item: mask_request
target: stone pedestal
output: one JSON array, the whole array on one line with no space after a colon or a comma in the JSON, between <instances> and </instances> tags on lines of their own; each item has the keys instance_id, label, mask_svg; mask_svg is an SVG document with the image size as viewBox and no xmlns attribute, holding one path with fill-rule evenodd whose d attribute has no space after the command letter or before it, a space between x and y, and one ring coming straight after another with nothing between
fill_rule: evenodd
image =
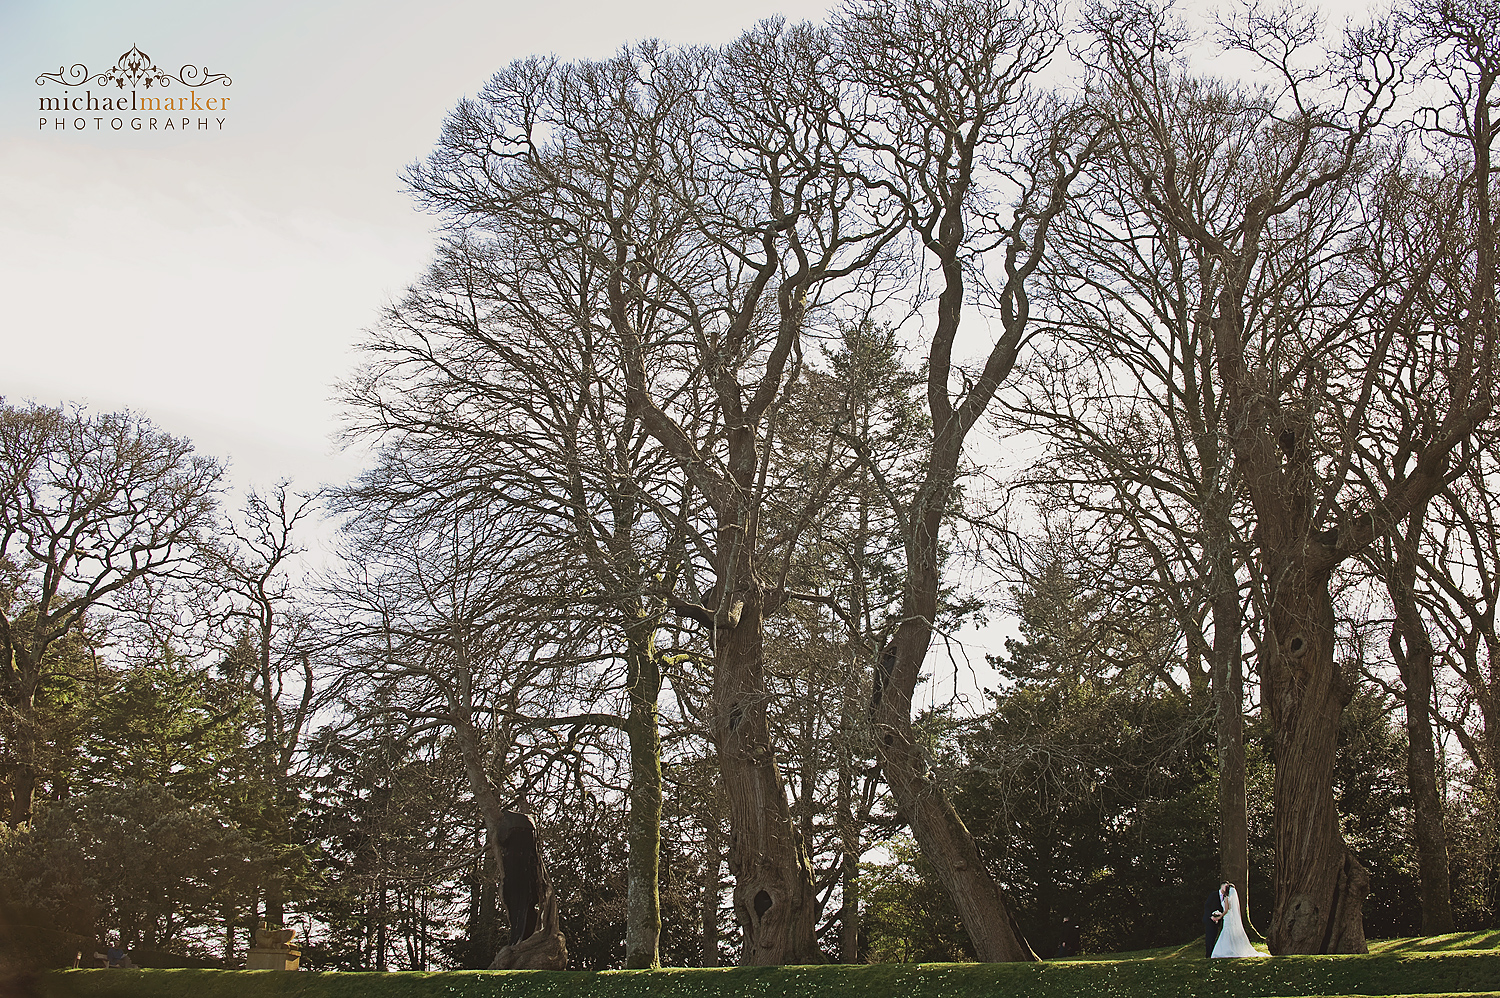
<instances>
[{"instance_id":1,"label":"stone pedestal","mask_svg":"<svg viewBox=\"0 0 1500 998\"><path fill-rule=\"evenodd\" d=\"M245 969L250 970L288 970L295 971L300 969L300 950L284 948L280 949L272 949L253 947L248 950Z\"/></svg>"}]
</instances>

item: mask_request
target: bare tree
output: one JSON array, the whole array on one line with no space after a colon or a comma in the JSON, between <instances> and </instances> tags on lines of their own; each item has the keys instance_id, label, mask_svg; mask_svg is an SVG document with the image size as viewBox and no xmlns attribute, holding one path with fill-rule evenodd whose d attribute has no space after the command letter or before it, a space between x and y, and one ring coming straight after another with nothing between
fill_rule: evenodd
<instances>
[{"instance_id":1,"label":"bare tree","mask_svg":"<svg viewBox=\"0 0 1500 998\"><path fill-rule=\"evenodd\" d=\"M1354 443L1361 464L1385 492L1396 488L1441 421L1447 401L1441 388L1454 344L1447 331L1460 325L1469 297L1458 247L1464 226L1452 214L1454 205L1462 203L1462 166L1442 172L1407 170L1395 175L1382 193L1393 224L1383 226L1368 252L1376 269L1396 273L1414 261L1427 261L1428 275L1412 299L1412 307L1430 329L1393 346L1405 355L1389 366L1393 377L1376 385L1370 401L1366 432ZM1433 718L1437 653L1430 621L1433 583L1426 566L1453 581L1453 566L1434 565L1428 518L1446 518L1445 500L1455 493L1447 485L1435 495L1416 500L1405 522L1361 553L1382 579L1393 615L1387 644L1400 679L1408 738L1407 781L1412 798L1413 834L1418 860L1424 934L1453 931L1444 807L1440 788Z\"/></svg>"},{"instance_id":2,"label":"bare tree","mask_svg":"<svg viewBox=\"0 0 1500 998\"><path fill-rule=\"evenodd\" d=\"M1412 42L1442 98L1425 107L1418 121L1429 143L1463 167L1456 199L1460 208L1456 242L1440 266L1448 296L1434 312L1434 320L1452 328L1460 349L1456 362L1474 364L1475 371L1461 374L1460 388L1472 377L1472 391L1483 401L1493 402L1496 338L1497 239L1493 188L1495 140L1500 117L1496 109L1496 88L1500 83L1500 11L1488 0L1415 0L1412 6ZM1500 766L1499 645L1495 639L1493 595L1484 601L1460 600L1473 627L1456 660L1463 662L1462 674L1482 706L1492 786ZM1489 505L1490 470L1484 468L1469 475L1470 499L1479 509ZM1481 564L1494 553L1493 520L1489 518L1488 538L1469 530L1470 549ZM1474 653L1475 638L1484 633L1489 662L1482 664ZM1459 520L1472 525L1471 514L1459 513ZM1436 843L1427 848L1436 864ZM1487 626L1481 604L1488 602Z\"/></svg>"},{"instance_id":3,"label":"bare tree","mask_svg":"<svg viewBox=\"0 0 1500 998\"><path fill-rule=\"evenodd\" d=\"M623 728L619 715L587 709L599 700L604 679L592 663L601 660L591 616L566 609L577 601L583 581L548 557L547 547L517 531L519 517L477 510L442 521L426 519L422 531L388 535L375 530L359 535L354 560L361 566L335 585L351 671L362 678L357 711L403 717L408 738L441 731L453 739L462 759L465 776L486 828L486 845L497 871L506 870L506 844L515 830L516 813L532 812L550 782L576 783L588 778L590 760L610 757L595 745L598 730ZM508 955L513 968L564 969L567 952L544 871L539 880L540 937L533 943L526 932ZM538 619L537 596L551 596L553 615Z\"/></svg>"},{"instance_id":4,"label":"bare tree","mask_svg":"<svg viewBox=\"0 0 1500 998\"><path fill-rule=\"evenodd\" d=\"M586 317L607 333L620 353L629 414L673 461L686 484L709 505L711 519L698 530L714 578L700 589L685 575L664 590L672 609L707 628L714 652L712 731L727 793L736 917L745 931L744 963L814 961L810 870L792 822L770 738L764 670L764 621L789 598L784 566L808 518L788 514L789 529L763 533L780 408L799 381L805 339L819 303L874 261L895 230L876 217L866 191L844 168L848 141L829 126L837 96L829 74L832 57L828 32L770 22L721 50L674 52L646 43L606 63L558 64L533 60L498 74L477 103L460 106L430 164L413 174L413 186L457 224L480 229L530 228L580 250L606 287L605 308ZM818 473L791 504L812 510L833 486L836 472Z\"/></svg>"},{"instance_id":5,"label":"bare tree","mask_svg":"<svg viewBox=\"0 0 1500 998\"><path fill-rule=\"evenodd\" d=\"M950 892L981 961L1035 960L963 822L931 775L911 725L912 701L933 636L942 585L940 553L958 492L968 436L1009 376L1032 327L1029 284L1050 247L1052 224L1067 204L1069 188L1091 148L1081 116L1033 94L1031 83L1061 40L1057 8L1050 4L1024 6L993 0L947 5L923 0L880 0L846 7L839 21L848 73L862 87L860 113L848 123L870 160L866 180L896 203L926 265L936 270L936 312L927 345L927 404L932 436L927 461L910 499L886 490L900 523L906 574L900 625L879 657L869 714L885 778L921 849ZM999 326L973 371L956 359L961 323L978 306L985 306L985 319Z\"/></svg>"},{"instance_id":6,"label":"bare tree","mask_svg":"<svg viewBox=\"0 0 1500 998\"><path fill-rule=\"evenodd\" d=\"M1174 29L1153 10L1127 5L1096 13L1093 22L1113 118L1136 190L1171 227L1213 263L1208 311L1217 373L1223 384L1229 443L1255 513L1256 579L1265 591L1266 635L1259 645L1264 688L1275 734L1276 902L1268 935L1273 952L1364 952L1361 912L1369 877L1341 836L1331 785L1339 712L1353 688L1336 663L1331 574L1340 564L1393 531L1464 462L1461 446L1490 413L1489 334L1472 325L1430 340L1435 316L1421 313L1416 300L1444 246L1391 272L1360 250L1380 244L1405 218L1372 192L1393 173L1372 146L1401 70L1391 29L1380 26L1351 34L1343 50L1321 63L1305 55L1318 30L1313 20L1252 11L1223 30L1228 45L1263 60L1276 83L1224 103L1219 127L1209 134L1191 129L1177 113L1181 74L1170 67ZM1436 348L1445 405L1407 466L1397 468L1387 489L1361 460L1395 457L1355 446L1378 418L1370 398L1379 381L1400 381L1402 366ZM1227 171L1236 177L1230 198L1206 198L1210 179ZM1259 274L1273 294L1252 295Z\"/></svg>"},{"instance_id":7,"label":"bare tree","mask_svg":"<svg viewBox=\"0 0 1500 998\"><path fill-rule=\"evenodd\" d=\"M39 706L59 642L82 629L87 615L103 613L132 585L143 580L197 572L195 559L212 522L222 469L216 461L194 453L191 443L159 431L147 421L128 412L97 415L33 405L0 407L0 596L0 688L12 758L0 785L6 820L14 827L29 822L39 782L47 777Z\"/></svg>"},{"instance_id":8,"label":"bare tree","mask_svg":"<svg viewBox=\"0 0 1500 998\"><path fill-rule=\"evenodd\" d=\"M303 551L292 535L313 509L316 496L297 497L284 481L273 488L268 498L252 491L245 504L241 522L228 525L232 546L221 548L216 559L216 587L227 602L219 617L231 643L224 649L226 665L236 668L259 708L259 741L252 749L267 792L260 818L268 843L282 854L279 861L268 864L262 885L265 921L274 927L285 924L286 887L283 867L301 792L295 769L301 746L319 708L328 702L328 690L320 689L313 659L325 646L289 578L295 558Z\"/></svg>"},{"instance_id":9,"label":"bare tree","mask_svg":"<svg viewBox=\"0 0 1500 998\"><path fill-rule=\"evenodd\" d=\"M1379 554L1395 616L1389 638L1389 647L1401 678L1408 739L1407 783L1412 796L1413 834L1417 849L1422 906L1422 933L1430 936L1454 930L1443 802L1439 790L1433 720L1435 647L1425 616L1419 606L1416 580L1420 556L1415 549L1423 540L1427 511L1425 503L1414 511L1402 530L1385 539Z\"/></svg>"},{"instance_id":10,"label":"bare tree","mask_svg":"<svg viewBox=\"0 0 1500 998\"><path fill-rule=\"evenodd\" d=\"M445 243L427 279L393 307L365 349L371 360L347 390L355 432L383 440L382 468L349 492L349 501L373 517L410 524L460 511L506 516L551 547L549 557L592 580L572 598L597 615L601 646L614 646L629 702L621 714L632 757L627 966L658 965L661 766L657 720L668 596L703 558L700 498L673 474L671 463L626 404L622 352L596 326L607 307L605 275L590 246L524 217L500 218ZM554 593L540 590L536 595L537 628L553 610ZM511 71L527 79L538 67L528 64Z\"/></svg>"},{"instance_id":11,"label":"bare tree","mask_svg":"<svg viewBox=\"0 0 1500 998\"><path fill-rule=\"evenodd\" d=\"M1477 739L1466 722L1468 717L1436 718L1459 741L1471 764L1481 773L1495 773L1500 762L1500 635L1496 629L1496 610L1500 603L1500 533L1495 527L1499 510L1492 485L1496 472L1492 445L1482 451L1463 479L1450 484L1428 515L1429 539L1413 553L1428 591L1421 601L1442 641L1440 657L1444 666L1456 673L1465 689L1466 711L1477 709L1482 731Z\"/></svg>"},{"instance_id":12,"label":"bare tree","mask_svg":"<svg viewBox=\"0 0 1500 998\"><path fill-rule=\"evenodd\" d=\"M1030 364L1009 407L1015 429L1036 431L1047 441L1047 453L1022 480L1046 509L1059 502L1091 528L1126 539L1141 559L1103 558L1101 573L1118 572L1122 594L1145 584L1134 572L1144 561L1157 605L1170 608L1186 646L1187 687L1164 675L1167 687L1185 695L1209 687L1218 753L1219 842L1221 877L1238 885L1247 926L1250 912L1248 827L1244 748L1247 516L1243 487L1234 477L1227 442L1226 406L1217 376L1210 322L1214 264L1206 249L1178 235L1131 184L1128 151L1114 150L1099 157L1057 237L1061 248L1049 273L1048 299L1060 320L1056 343ZM1173 113L1189 130L1212 133L1231 94L1207 81L1184 80L1172 93ZM1229 197L1230 174L1206 177L1201 196L1208 201Z\"/></svg>"}]
</instances>

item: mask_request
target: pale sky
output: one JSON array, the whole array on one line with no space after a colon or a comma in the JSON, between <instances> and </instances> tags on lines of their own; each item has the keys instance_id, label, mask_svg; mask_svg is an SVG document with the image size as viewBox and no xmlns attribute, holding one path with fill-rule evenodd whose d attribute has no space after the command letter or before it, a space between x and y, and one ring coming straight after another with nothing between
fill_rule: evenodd
<instances>
[{"instance_id":1,"label":"pale sky","mask_svg":"<svg viewBox=\"0 0 1500 998\"><path fill-rule=\"evenodd\" d=\"M537 54L600 58L641 37L693 43L725 42L762 17L820 18L828 5L817 0L754 0L729 7L688 2L610 3L600 0L411 2L334 0L204 3L181 0L0 0L0 395L9 401L80 402L97 411L136 410L169 432L190 437L201 452L228 459L236 485L264 487L285 476L305 488L350 477L360 465L330 443L338 424L331 392L358 362L351 346L428 263L434 218L417 213L399 181L403 167L430 151L446 112L511 60ZM230 111L191 113L189 131L131 131L129 115L77 111L59 131L38 98L63 95L59 84L36 85L36 77L81 62L93 78L135 45L170 74L186 64L229 76L233 84L195 88L198 97L230 96ZM140 93L187 97L189 88L174 84ZM68 96L106 95L93 83L69 89Z\"/></svg>"}]
</instances>

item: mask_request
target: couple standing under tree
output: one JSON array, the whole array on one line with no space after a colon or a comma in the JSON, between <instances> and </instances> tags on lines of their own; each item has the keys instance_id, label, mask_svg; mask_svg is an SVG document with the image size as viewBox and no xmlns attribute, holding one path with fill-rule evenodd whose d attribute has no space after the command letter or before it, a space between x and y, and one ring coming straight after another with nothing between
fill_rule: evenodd
<instances>
[{"instance_id":1,"label":"couple standing under tree","mask_svg":"<svg viewBox=\"0 0 1500 998\"><path fill-rule=\"evenodd\" d=\"M1244 928L1239 897L1233 885L1225 882L1205 901L1203 920L1205 928L1205 955L1212 958L1239 957L1263 957L1267 955L1256 950L1251 943Z\"/></svg>"}]
</instances>

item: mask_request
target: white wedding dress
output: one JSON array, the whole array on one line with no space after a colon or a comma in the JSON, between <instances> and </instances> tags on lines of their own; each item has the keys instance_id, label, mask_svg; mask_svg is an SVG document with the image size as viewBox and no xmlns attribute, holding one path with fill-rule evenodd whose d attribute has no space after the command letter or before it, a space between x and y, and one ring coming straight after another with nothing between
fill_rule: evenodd
<instances>
[{"instance_id":1,"label":"white wedding dress","mask_svg":"<svg viewBox=\"0 0 1500 998\"><path fill-rule=\"evenodd\" d=\"M1239 900L1235 888L1231 887L1228 893L1222 924L1222 929L1211 954L1212 958L1253 957L1264 957L1268 955L1257 951L1249 940L1242 923Z\"/></svg>"}]
</instances>

